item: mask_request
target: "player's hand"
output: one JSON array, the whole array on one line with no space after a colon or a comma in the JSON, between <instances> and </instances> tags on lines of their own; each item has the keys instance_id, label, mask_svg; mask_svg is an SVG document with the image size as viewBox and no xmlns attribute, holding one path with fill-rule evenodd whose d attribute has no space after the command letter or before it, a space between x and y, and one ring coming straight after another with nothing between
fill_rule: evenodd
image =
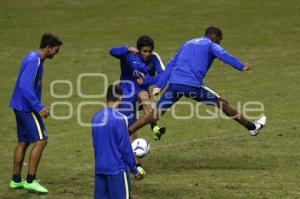
<instances>
[{"instance_id":1,"label":"player's hand","mask_svg":"<svg viewBox=\"0 0 300 199\"><path fill-rule=\"evenodd\" d=\"M142 85L144 83L144 79L140 77L140 78L137 79L137 83L140 85Z\"/></svg>"},{"instance_id":2,"label":"player's hand","mask_svg":"<svg viewBox=\"0 0 300 199\"><path fill-rule=\"evenodd\" d=\"M154 87L150 93L151 96L155 96L159 94L161 90L160 88L156 87L155 88Z\"/></svg>"},{"instance_id":3,"label":"player's hand","mask_svg":"<svg viewBox=\"0 0 300 199\"><path fill-rule=\"evenodd\" d=\"M136 180L138 181L144 178L145 174L146 174L144 170L141 166L138 166L137 168L137 172L138 171L135 175Z\"/></svg>"},{"instance_id":4,"label":"player's hand","mask_svg":"<svg viewBox=\"0 0 300 199\"><path fill-rule=\"evenodd\" d=\"M42 118L47 118L50 114L48 107L44 107L39 113Z\"/></svg>"},{"instance_id":5,"label":"player's hand","mask_svg":"<svg viewBox=\"0 0 300 199\"><path fill-rule=\"evenodd\" d=\"M137 49L134 47L130 47L129 46L128 51L134 54L137 54L139 52L138 49Z\"/></svg>"},{"instance_id":6,"label":"player's hand","mask_svg":"<svg viewBox=\"0 0 300 199\"><path fill-rule=\"evenodd\" d=\"M143 177L138 171L136 175L135 173L135 178L138 182L139 181L143 179Z\"/></svg>"},{"instance_id":7,"label":"player's hand","mask_svg":"<svg viewBox=\"0 0 300 199\"><path fill-rule=\"evenodd\" d=\"M252 65L248 63L246 63L244 67L243 71L248 71L252 69Z\"/></svg>"}]
</instances>

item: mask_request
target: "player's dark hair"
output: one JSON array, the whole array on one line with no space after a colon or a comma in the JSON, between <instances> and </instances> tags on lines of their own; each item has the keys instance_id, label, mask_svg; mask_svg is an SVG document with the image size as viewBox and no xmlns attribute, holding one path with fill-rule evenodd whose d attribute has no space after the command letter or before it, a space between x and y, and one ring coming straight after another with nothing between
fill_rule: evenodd
<instances>
[{"instance_id":1,"label":"player's dark hair","mask_svg":"<svg viewBox=\"0 0 300 199\"><path fill-rule=\"evenodd\" d=\"M51 33L44 33L42 36L40 44L40 48L46 48L48 46L52 47L57 46L61 46L63 44L61 40L55 35Z\"/></svg>"},{"instance_id":2,"label":"player's dark hair","mask_svg":"<svg viewBox=\"0 0 300 199\"><path fill-rule=\"evenodd\" d=\"M107 102L114 102L120 100L121 96L122 96L123 92L120 86L118 85L110 85L107 89Z\"/></svg>"},{"instance_id":3,"label":"player's dark hair","mask_svg":"<svg viewBox=\"0 0 300 199\"><path fill-rule=\"evenodd\" d=\"M138 50L141 50L142 47L149 46L153 49L152 50L154 49L154 41L151 37L147 35L142 35L144 36L141 36L138 38L136 46Z\"/></svg>"},{"instance_id":4,"label":"player's dark hair","mask_svg":"<svg viewBox=\"0 0 300 199\"><path fill-rule=\"evenodd\" d=\"M209 26L205 31L205 36L209 36L210 37L214 35L222 39L222 33L221 29L215 26Z\"/></svg>"}]
</instances>

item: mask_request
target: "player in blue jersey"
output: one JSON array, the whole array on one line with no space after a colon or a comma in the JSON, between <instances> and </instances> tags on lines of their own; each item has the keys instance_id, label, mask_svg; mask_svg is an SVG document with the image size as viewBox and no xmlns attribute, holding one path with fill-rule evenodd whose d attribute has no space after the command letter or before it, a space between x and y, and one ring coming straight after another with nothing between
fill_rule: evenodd
<instances>
[{"instance_id":1,"label":"player in blue jersey","mask_svg":"<svg viewBox=\"0 0 300 199\"><path fill-rule=\"evenodd\" d=\"M117 110L121 102L122 90L119 86L112 85L107 88L107 107L95 114L92 120L92 133L95 162L95 186L94 195L95 199L130 199L130 179L127 171L128 167L130 171L139 181L146 174L141 167L137 167L135 162L130 140L129 141L128 122L127 117Z\"/></svg>"},{"instance_id":2,"label":"player in blue jersey","mask_svg":"<svg viewBox=\"0 0 300 199\"><path fill-rule=\"evenodd\" d=\"M15 149L14 158L13 176L10 185L11 189L24 188L30 191L34 191L42 193L48 193L47 189L41 185L35 180L39 162L41 158L44 149L47 143L48 136L45 132L45 127L43 122L43 118L47 118L49 115L49 109L41 103L42 90L42 86L43 64L46 59L52 59L55 55L59 53L59 50L62 43L58 37L50 33L44 33L41 39L40 48L36 51L31 52L23 59L16 84L11 98L10 105L14 112L16 117L17 129L18 143ZM26 180L22 180L21 173L23 162L25 156L26 150L32 142L33 146L30 152L29 157L28 172Z\"/></svg>"},{"instance_id":3,"label":"player in blue jersey","mask_svg":"<svg viewBox=\"0 0 300 199\"><path fill-rule=\"evenodd\" d=\"M217 27L211 26L207 28L203 37L188 41L183 44L168 64L165 72L161 76L152 92L153 95L156 95L169 83L168 87L161 97L157 104L157 108L151 113L147 114L142 117L129 128L130 133L133 133L144 125L157 120L162 114L182 97L184 96L206 104L217 106L219 108L228 116L234 119L246 128L252 136L257 135L266 123L266 117L264 116L254 122L249 121L234 108L228 102L212 89L206 86L203 81L214 59L216 58L240 71L246 71L251 69L251 65L247 63L245 64L227 52L219 45L222 39L222 31Z\"/></svg>"},{"instance_id":4,"label":"player in blue jersey","mask_svg":"<svg viewBox=\"0 0 300 199\"><path fill-rule=\"evenodd\" d=\"M150 86L155 84L158 80L164 69L164 65L161 60L160 56L155 52L153 52L154 48L154 40L149 36L145 35L138 38L136 48L134 47L124 46L114 47L110 49L110 54L120 60L121 70L120 85L124 92L124 97L122 98L122 102L120 106L120 112L127 116L129 121L129 125L133 124L136 120L136 114L140 105L146 114L152 111L151 103L149 97L148 90ZM155 140L159 140L161 136L165 131L165 127L159 128L155 122L151 123L151 127L153 131L153 135ZM130 137L133 142L137 137L136 133Z\"/></svg>"}]
</instances>

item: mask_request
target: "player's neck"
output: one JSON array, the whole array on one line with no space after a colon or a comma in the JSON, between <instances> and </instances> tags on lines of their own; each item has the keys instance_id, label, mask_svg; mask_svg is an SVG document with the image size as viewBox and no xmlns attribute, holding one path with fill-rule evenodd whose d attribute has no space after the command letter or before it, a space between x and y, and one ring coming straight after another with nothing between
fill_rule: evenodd
<instances>
[{"instance_id":1,"label":"player's neck","mask_svg":"<svg viewBox=\"0 0 300 199\"><path fill-rule=\"evenodd\" d=\"M107 107L110 107L115 109L118 108L119 104L119 102L107 102Z\"/></svg>"},{"instance_id":2,"label":"player's neck","mask_svg":"<svg viewBox=\"0 0 300 199\"><path fill-rule=\"evenodd\" d=\"M47 59L46 58L46 52L42 49L40 48L38 51L43 60Z\"/></svg>"}]
</instances>

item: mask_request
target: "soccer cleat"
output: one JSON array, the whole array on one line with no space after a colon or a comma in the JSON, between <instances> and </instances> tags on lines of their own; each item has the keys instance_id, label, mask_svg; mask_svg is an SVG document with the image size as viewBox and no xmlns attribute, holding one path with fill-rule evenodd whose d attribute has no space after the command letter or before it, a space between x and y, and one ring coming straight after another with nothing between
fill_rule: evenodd
<instances>
[{"instance_id":1,"label":"soccer cleat","mask_svg":"<svg viewBox=\"0 0 300 199\"><path fill-rule=\"evenodd\" d=\"M10 184L10 188L13 189L22 189L23 187L24 180L23 182L23 180L20 182L16 182L12 180L11 180Z\"/></svg>"},{"instance_id":2,"label":"soccer cleat","mask_svg":"<svg viewBox=\"0 0 300 199\"><path fill-rule=\"evenodd\" d=\"M28 191L33 192L44 193L44 194L48 193L48 190L40 184L39 183L37 180L33 180L33 182L31 183L27 183L27 182L26 180L23 184L24 189L26 189Z\"/></svg>"},{"instance_id":3,"label":"soccer cleat","mask_svg":"<svg viewBox=\"0 0 300 199\"><path fill-rule=\"evenodd\" d=\"M252 130L249 131L249 132L252 136L256 136L266 124L266 120L267 120L266 116L263 116L256 121L254 123L256 127L256 129Z\"/></svg>"},{"instance_id":4,"label":"soccer cleat","mask_svg":"<svg viewBox=\"0 0 300 199\"><path fill-rule=\"evenodd\" d=\"M152 130L153 132L153 139L156 140L160 140L162 135L165 134L166 128L164 127L159 128L157 125L155 126L154 126Z\"/></svg>"}]
</instances>

